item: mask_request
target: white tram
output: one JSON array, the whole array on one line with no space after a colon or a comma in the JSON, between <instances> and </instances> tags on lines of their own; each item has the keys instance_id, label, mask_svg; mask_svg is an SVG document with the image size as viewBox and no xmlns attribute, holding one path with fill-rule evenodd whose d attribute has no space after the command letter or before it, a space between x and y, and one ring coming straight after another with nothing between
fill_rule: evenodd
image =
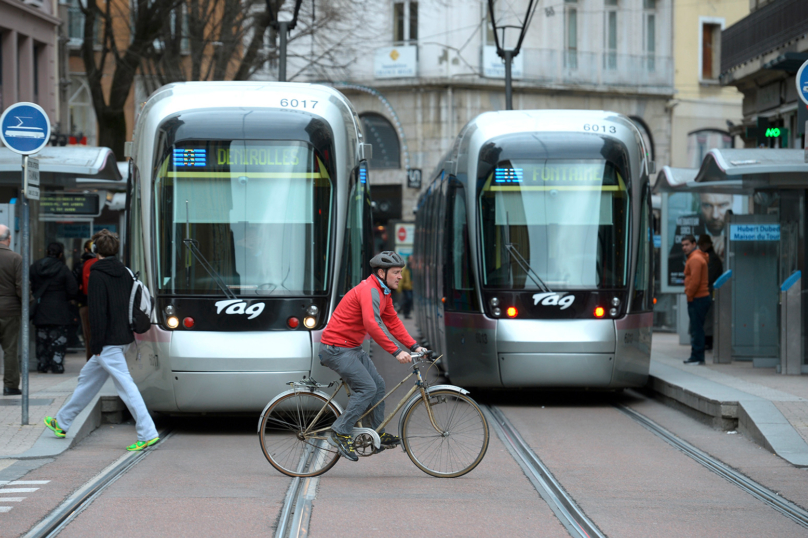
<instances>
[{"instance_id":1,"label":"white tram","mask_svg":"<svg viewBox=\"0 0 808 538\"><path fill-rule=\"evenodd\" d=\"M645 385L650 363L653 293L650 173L654 172L638 128L626 117L614 112L564 110L485 112L467 124L439 165L418 204L414 253L411 259L417 323L427 344L446 356L444 364L453 383L468 387L585 387L610 389Z\"/></svg>"},{"instance_id":2,"label":"white tram","mask_svg":"<svg viewBox=\"0 0 808 538\"><path fill-rule=\"evenodd\" d=\"M150 409L165 413L234 412L259 411L289 383L311 376L320 381L334 378L317 360L320 334L341 297L363 278L371 252L370 211L366 161L370 147L362 142L361 124L350 102L336 90L321 85L254 82L203 82L171 84L152 94L137 119L131 158L125 262L139 274L157 299L151 331L139 336L127 355L130 370Z\"/></svg>"}]
</instances>

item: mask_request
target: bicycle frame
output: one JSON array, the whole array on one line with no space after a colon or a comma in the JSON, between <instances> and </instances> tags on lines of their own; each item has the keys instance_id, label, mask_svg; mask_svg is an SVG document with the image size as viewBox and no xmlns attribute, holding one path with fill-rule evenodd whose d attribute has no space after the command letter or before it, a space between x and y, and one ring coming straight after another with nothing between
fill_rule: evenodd
<instances>
[{"instance_id":1,"label":"bicycle frame","mask_svg":"<svg viewBox=\"0 0 808 538\"><path fill-rule=\"evenodd\" d=\"M420 369L416 363L413 363L413 371L408 375L392 389L387 392L383 398L359 417L358 422L361 426L361 421L372 412L375 408L389 397L394 392L412 377L417 375L417 380L413 387L409 390L396 406L394 410L390 412L376 429L378 433L391 421L393 417L420 388L421 396L424 401L431 424L436 431L441 434L445 433L436 423L426 391L428 385L423 379ZM330 428L321 428L317 430L310 430L312 424L316 424L319 419L330 403L336 396L341 388L345 387L346 392L350 397L350 390L346 383L341 380L339 384L322 408L314 418L307 429L303 433L304 435L315 434L328 430ZM441 358L441 356L431 363L427 371Z\"/></svg>"}]
</instances>

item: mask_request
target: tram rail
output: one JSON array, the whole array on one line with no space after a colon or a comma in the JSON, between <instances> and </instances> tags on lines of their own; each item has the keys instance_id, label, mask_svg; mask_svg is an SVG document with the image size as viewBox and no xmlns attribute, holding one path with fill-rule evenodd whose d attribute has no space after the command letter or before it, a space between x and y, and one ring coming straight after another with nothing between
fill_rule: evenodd
<instances>
[{"instance_id":1,"label":"tram rail","mask_svg":"<svg viewBox=\"0 0 808 538\"><path fill-rule=\"evenodd\" d=\"M84 484L66 500L29 531L23 538L48 538L55 537L96 499L112 484L143 460L154 450L174 434L168 429L160 433L161 442L154 447L143 451L127 453L108 466L92 479Z\"/></svg>"}]
</instances>

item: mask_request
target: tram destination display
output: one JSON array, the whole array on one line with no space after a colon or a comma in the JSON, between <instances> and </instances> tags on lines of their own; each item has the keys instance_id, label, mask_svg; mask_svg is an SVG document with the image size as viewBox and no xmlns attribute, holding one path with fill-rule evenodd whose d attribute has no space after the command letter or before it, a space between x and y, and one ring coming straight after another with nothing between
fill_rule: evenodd
<instances>
[{"instance_id":1,"label":"tram destination display","mask_svg":"<svg viewBox=\"0 0 808 538\"><path fill-rule=\"evenodd\" d=\"M99 194L95 193L42 193L40 203L40 211L43 216L50 217L95 217L99 215L101 211Z\"/></svg>"}]
</instances>

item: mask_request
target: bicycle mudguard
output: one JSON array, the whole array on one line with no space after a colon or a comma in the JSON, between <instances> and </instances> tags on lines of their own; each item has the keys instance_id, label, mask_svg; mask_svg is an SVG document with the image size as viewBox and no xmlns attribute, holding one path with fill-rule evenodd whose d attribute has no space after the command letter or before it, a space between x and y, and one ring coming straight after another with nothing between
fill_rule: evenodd
<instances>
[{"instance_id":1,"label":"bicycle mudguard","mask_svg":"<svg viewBox=\"0 0 808 538\"><path fill-rule=\"evenodd\" d=\"M401 435L403 428L403 422L410 408L422 398L419 390L402 408L400 415L398 430L399 435ZM446 385L438 385L430 386L427 390L427 394L437 390L446 390L459 393L467 396L470 392L458 386L444 384ZM404 443L402 442L401 445L403 449ZM259 430L260 432L260 425Z\"/></svg>"},{"instance_id":2,"label":"bicycle mudguard","mask_svg":"<svg viewBox=\"0 0 808 538\"><path fill-rule=\"evenodd\" d=\"M261 434L261 424L268 409L279 399L287 395L302 392L306 392L319 395L327 401L330 397L330 395L326 394L321 391L308 389L290 389L280 393L267 404L261 413L257 429L257 433ZM344 411L336 400L331 400L331 404L342 414Z\"/></svg>"}]
</instances>

